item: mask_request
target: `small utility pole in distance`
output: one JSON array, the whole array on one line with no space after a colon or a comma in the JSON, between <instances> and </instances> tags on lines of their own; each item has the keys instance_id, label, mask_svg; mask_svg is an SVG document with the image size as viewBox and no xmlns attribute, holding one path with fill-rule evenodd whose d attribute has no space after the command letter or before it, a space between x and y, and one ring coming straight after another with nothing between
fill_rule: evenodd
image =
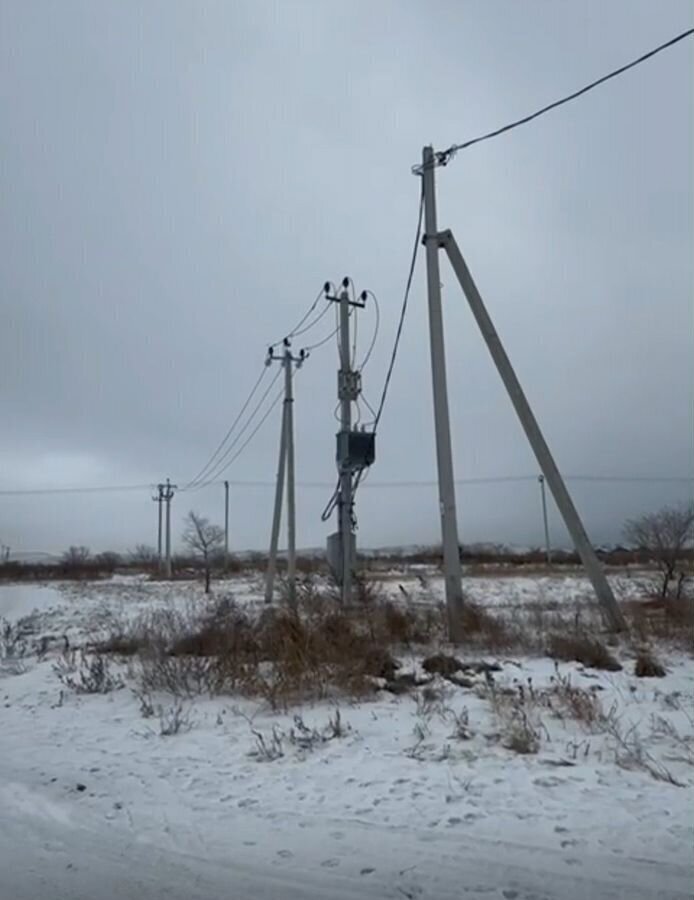
<instances>
[{"instance_id":1,"label":"small utility pole in distance","mask_svg":"<svg viewBox=\"0 0 694 900\"><path fill-rule=\"evenodd\" d=\"M228 570L229 562L229 480L224 480L225 500L224 525L224 559L225 571Z\"/></svg>"},{"instance_id":2,"label":"small utility pole in distance","mask_svg":"<svg viewBox=\"0 0 694 900\"><path fill-rule=\"evenodd\" d=\"M266 579L265 603L272 602L276 572L282 500L286 471L287 503L288 560L287 575L289 602L293 605L296 595L296 538L295 505L295 480L293 420L293 367L299 368L306 359L306 352L302 349L297 357L292 355L289 340L285 338L283 352L277 355L270 346L266 362L266 366L277 360L282 362L284 373L284 396L278 470L270 549Z\"/></svg>"},{"instance_id":3,"label":"small utility pole in distance","mask_svg":"<svg viewBox=\"0 0 694 900\"><path fill-rule=\"evenodd\" d=\"M164 490L164 485L160 483L157 486L157 492L152 498L158 505L158 521L157 544L157 564L159 572L161 573L162 567L162 517L163 513L162 506Z\"/></svg>"},{"instance_id":4,"label":"small utility pole in distance","mask_svg":"<svg viewBox=\"0 0 694 900\"><path fill-rule=\"evenodd\" d=\"M540 485L541 495L541 500L545 540L546 558L548 566L552 566L551 546L549 532L547 506L546 499L545 480L544 475L540 474L538 477L538 481Z\"/></svg>"},{"instance_id":5,"label":"small utility pole in distance","mask_svg":"<svg viewBox=\"0 0 694 900\"><path fill-rule=\"evenodd\" d=\"M166 533L165 540L165 577L169 580L172 576L171 547L171 504L177 485L172 485L167 477L166 483L163 487L162 498L165 503L166 510L165 521L165 529Z\"/></svg>"}]
</instances>

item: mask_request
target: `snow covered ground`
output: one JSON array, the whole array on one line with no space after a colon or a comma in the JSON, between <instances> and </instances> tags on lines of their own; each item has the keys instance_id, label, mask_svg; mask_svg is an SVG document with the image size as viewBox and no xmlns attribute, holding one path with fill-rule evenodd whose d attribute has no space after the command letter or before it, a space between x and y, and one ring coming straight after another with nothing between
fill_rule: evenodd
<instances>
[{"instance_id":1,"label":"snow covered ground","mask_svg":"<svg viewBox=\"0 0 694 900\"><path fill-rule=\"evenodd\" d=\"M54 673L62 634L74 644L113 617L199 598L199 586L126 581L33 589L39 611L25 623L27 655L0 663L0 900L31 900L42 895L60 900L259 898L482 898L514 900L691 899L694 882L694 673L691 657L661 649L668 671L665 678L636 679L627 649L617 650L625 670L607 674L545 659L501 659L492 686L482 674L469 688L436 679L427 690L396 696L384 692L366 703L339 702L341 728L335 737L335 704L319 703L277 714L254 701L222 696L182 702L187 725L176 736L161 736L159 714L144 719L123 667L124 687L99 696L66 690ZM472 579L468 591L480 601L503 605L543 601L571 602L588 592L581 577L543 579L516 576ZM610 726L573 719L546 699L560 682L593 691ZM539 752L522 755L504 747L505 708L521 692ZM429 573L408 578L395 575L388 590L437 594L440 587ZM259 582L245 576L225 585L241 603L259 603ZM177 702L165 695L154 698L166 720ZM420 673L420 657L400 653L404 669ZM19 610L0 586L0 614ZM46 635L56 640L40 658L34 653Z\"/></svg>"}]
</instances>

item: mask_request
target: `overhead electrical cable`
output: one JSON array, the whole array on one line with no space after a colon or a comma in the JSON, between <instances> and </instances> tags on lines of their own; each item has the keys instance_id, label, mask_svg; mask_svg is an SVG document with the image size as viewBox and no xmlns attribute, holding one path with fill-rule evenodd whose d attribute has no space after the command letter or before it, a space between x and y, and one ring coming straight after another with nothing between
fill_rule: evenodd
<instances>
[{"instance_id":1,"label":"overhead electrical cable","mask_svg":"<svg viewBox=\"0 0 694 900\"><path fill-rule=\"evenodd\" d=\"M282 388L275 397L270 405L264 414L250 434L237 451L228 461L222 469L216 473L216 478L229 468L240 456L255 436L282 399L284 395L284 389ZM203 488L215 483L214 479L198 485L198 488ZM281 368L277 370L281 373Z\"/></svg>"},{"instance_id":2,"label":"overhead electrical cable","mask_svg":"<svg viewBox=\"0 0 694 900\"><path fill-rule=\"evenodd\" d=\"M694 28L690 28L628 63L617 68L577 90L539 109L532 113L494 130L458 144L454 144L444 150L435 153L435 164L445 166L457 152L467 149L477 144L494 138L526 124L555 109L574 100L606 82L641 64L663 51L670 48L686 38L694 35ZM413 167L413 171L417 174L421 173L422 165Z\"/></svg>"},{"instance_id":3,"label":"overhead electrical cable","mask_svg":"<svg viewBox=\"0 0 694 900\"><path fill-rule=\"evenodd\" d=\"M397 356L410 294L421 236L422 230L424 207L424 194L422 185L415 238L409 268L403 300L394 343L388 368L379 404L377 410L374 423L374 432L377 428L382 415Z\"/></svg>"},{"instance_id":4,"label":"overhead electrical cable","mask_svg":"<svg viewBox=\"0 0 694 900\"><path fill-rule=\"evenodd\" d=\"M108 493L150 491L156 486L153 482L128 485L113 485L58 487L41 487L17 489L0 489L0 496L16 497L45 495ZM694 484L694 476L625 475L619 474L597 475L569 474L564 476L567 481L591 483L624 484L638 483L643 484ZM532 482L537 481L537 474L504 476L485 476L455 479L456 485L475 485ZM381 489L394 488L420 488L434 486L438 483L434 480L404 480L379 482L370 481L368 487ZM230 484L241 487L275 487L275 481L247 480L232 480ZM332 486L332 482L318 481L299 481L296 486L320 489ZM273 400L262 420L244 444L245 447L271 410L275 408L282 396L280 392ZM205 485L214 484L222 485L223 481L206 481Z\"/></svg>"},{"instance_id":5,"label":"overhead electrical cable","mask_svg":"<svg viewBox=\"0 0 694 900\"><path fill-rule=\"evenodd\" d=\"M229 445L208 473L203 482L199 481L187 489L192 490L196 490L202 483L207 484L216 478L222 470L226 468L228 458L260 411L266 399L282 373L282 369L278 368L273 378L241 428Z\"/></svg>"},{"instance_id":6,"label":"overhead electrical cable","mask_svg":"<svg viewBox=\"0 0 694 900\"><path fill-rule=\"evenodd\" d=\"M239 412L226 433L224 437L208 461L196 476L184 485L180 490L188 490L199 481L203 479L223 449L259 387L265 376L268 369L264 364L261 372Z\"/></svg>"}]
</instances>

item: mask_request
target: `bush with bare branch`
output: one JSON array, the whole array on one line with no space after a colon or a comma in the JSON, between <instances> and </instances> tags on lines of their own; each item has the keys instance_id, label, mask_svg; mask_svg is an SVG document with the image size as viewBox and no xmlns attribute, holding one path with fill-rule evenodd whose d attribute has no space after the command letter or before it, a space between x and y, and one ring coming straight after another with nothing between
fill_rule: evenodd
<instances>
[{"instance_id":1,"label":"bush with bare branch","mask_svg":"<svg viewBox=\"0 0 694 900\"><path fill-rule=\"evenodd\" d=\"M676 507L664 507L658 511L627 521L624 527L624 536L633 546L646 553L657 565L661 572L662 578L660 593L662 599L667 598L671 582L676 581L676 600L680 599L686 575L685 562L689 550L694 542L694 502Z\"/></svg>"},{"instance_id":2,"label":"bush with bare branch","mask_svg":"<svg viewBox=\"0 0 694 900\"><path fill-rule=\"evenodd\" d=\"M219 526L213 524L206 518L191 510L187 516L185 529L183 535L183 542L192 554L201 561L204 570L205 588L205 594L210 592L211 569L213 564L220 556L224 546L224 529Z\"/></svg>"}]
</instances>

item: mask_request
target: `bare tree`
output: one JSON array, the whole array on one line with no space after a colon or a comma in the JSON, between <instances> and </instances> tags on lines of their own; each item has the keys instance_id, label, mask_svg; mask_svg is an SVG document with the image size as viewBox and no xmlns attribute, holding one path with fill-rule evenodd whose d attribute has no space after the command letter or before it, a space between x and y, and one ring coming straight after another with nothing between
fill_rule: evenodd
<instances>
[{"instance_id":1,"label":"bare tree","mask_svg":"<svg viewBox=\"0 0 694 900\"><path fill-rule=\"evenodd\" d=\"M68 547L68 550L63 553L62 560L63 563L69 565L77 566L82 565L88 561L91 555L89 548L84 546L73 546Z\"/></svg>"},{"instance_id":2,"label":"bare tree","mask_svg":"<svg viewBox=\"0 0 694 900\"><path fill-rule=\"evenodd\" d=\"M678 574L678 567L683 566L688 555L687 551L694 541L694 502L676 507L664 507L658 511L627 521L624 527L624 534L628 542L639 549L645 551L657 564L662 574L661 597L666 598L670 584ZM676 599L680 599L683 584L687 573L681 567L677 581Z\"/></svg>"},{"instance_id":3,"label":"bare tree","mask_svg":"<svg viewBox=\"0 0 694 900\"><path fill-rule=\"evenodd\" d=\"M121 565L123 561L121 556L119 553L112 551L105 551L98 554L94 557L94 562L103 568L112 570Z\"/></svg>"},{"instance_id":4,"label":"bare tree","mask_svg":"<svg viewBox=\"0 0 694 900\"><path fill-rule=\"evenodd\" d=\"M151 565L157 561L157 552L155 548L147 544L139 543L132 549L128 551L128 556L133 563L140 565Z\"/></svg>"},{"instance_id":5,"label":"bare tree","mask_svg":"<svg viewBox=\"0 0 694 900\"><path fill-rule=\"evenodd\" d=\"M219 526L212 524L209 520L191 510L186 517L186 525L183 535L183 541L192 554L201 560L204 569L205 583L205 593L209 593L210 589L211 569L213 563L221 554L224 544L224 529Z\"/></svg>"}]
</instances>

